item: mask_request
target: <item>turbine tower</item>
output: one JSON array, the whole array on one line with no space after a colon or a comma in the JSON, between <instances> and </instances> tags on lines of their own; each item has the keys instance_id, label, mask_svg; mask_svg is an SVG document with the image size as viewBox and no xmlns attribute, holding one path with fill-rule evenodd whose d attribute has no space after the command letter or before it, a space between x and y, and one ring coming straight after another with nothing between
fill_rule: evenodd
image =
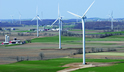
<instances>
[{"instance_id":1,"label":"turbine tower","mask_svg":"<svg viewBox=\"0 0 124 72\"><path fill-rule=\"evenodd\" d=\"M62 16L60 17L61 19L61 32L63 29L62 18Z\"/></svg>"},{"instance_id":2,"label":"turbine tower","mask_svg":"<svg viewBox=\"0 0 124 72\"><path fill-rule=\"evenodd\" d=\"M59 3L58 6L58 18L53 22L51 26L57 22L58 19L59 21L59 49L61 49L61 33L62 27L61 29L62 21L62 17L60 16L59 9Z\"/></svg>"},{"instance_id":3,"label":"turbine tower","mask_svg":"<svg viewBox=\"0 0 124 72\"><path fill-rule=\"evenodd\" d=\"M93 1L93 2L85 12L83 15L84 16L80 16L71 12L67 11L69 13L73 15L82 19L82 28L83 32L82 30L83 37L82 40L83 38L82 44L83 42L83 63L85 66L85 26L84 19L87 17L85 16L88 11L91 7L95 1Z\"/></svg>"},{"instance_id":4,"label":"turbine tower","mask_svg":"<svg viewBox=\"0 0 124 72\"><path fill-rule=\"evenodd\" d=\"M37 15L38 9L37 7L36 12L36 16L30 21L34 21L32 20L37 19L37 37L39 37L39 29L38 20L42 21L41 20L41 18L40 20L38 13Z\"/></svg>"}]
</instances>

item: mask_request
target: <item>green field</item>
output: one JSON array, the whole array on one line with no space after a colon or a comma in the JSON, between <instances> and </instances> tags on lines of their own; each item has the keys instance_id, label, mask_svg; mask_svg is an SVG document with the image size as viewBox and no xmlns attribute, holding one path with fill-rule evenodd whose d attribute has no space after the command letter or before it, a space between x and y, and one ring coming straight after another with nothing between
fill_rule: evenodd
<instances>
[{"instance_id":1,"label":"green field","mask_svg":"<svg viewBox=\"0 0 124 72\"><path fill-rule=\"evenodd\" d=\"M73 30L68 30L71 31L83 31L80 29L71 29Z\"/></svg>"},{"instance_id":2,"label":"green field","mask_svg":"<svg viewBox=\"0 0 124 72\"><path fill-rule=\"evenodd\" d=\"M59 70L61 70L66 68L68 67L60 67L66 64L72 63L77 62L75 63L80 62L82 62L82 59L78 59L66 58L60 58L58 59L43 60L39 61L24 61L11 64L0 65L0 72L55 72ZM101 71L104 72L119 72L124 71L123 67L124 65L124 63L119 63L117 64L116 64L112 66L103 67L99 67L89 68L81 69L78 71L83 72L81 71L86 72L83 70L87 70L88 72L90 71L101 72L100 70L103 70L104 67L104 71ZM106 59L108 60L104 59L86 59L87 62L118 62L122 61L120 62L124 61L124 60L118 60ZM76 72L78 72L77 70Z\"/></svg>"},{"instance_id":3,"label":"green field","mask_svg":"<svg viewBox=\"0 0 124 72\"><path fill-rule=\"evenodd\" d=\"M86 42L86 45L116 45L116 43L92 43Z\"/></svg>"},{"instance_id":4,"label":"green field","mask_svg":"<svg viewBox=\"0 0 124 72\"><path fill-rule=\"evenodd\" d=\"M124 53L119 53L115 52L117 53L113 52L103 52L101 53L89 53L86 55L105 55L109 56L107 55L116 56L124 56Z\"/></svg>"},{"instance_id":5,"label":"green field","mask_svg":"<svg viewBox=\"0 0 124 72\"><path fill-rule=\"evenodd\" d=\"M58 43L59 41L59 36L56 36L52 37L48 37L38 38L32 39L32 42L41 42L54 43ZM81 43L82 38L74 37L70 37L62 36L61 38L61 42L64 43L77 43L78 45L77 41L80 41ZM80 43L79 42L79 44L80 44Z\"/></svg>"},{"instance_id":6,"label":"green field","mask_svg":"<svg viewBox=\"0 0 124 72\"><path fill-rule=\"evenodd\" d=\"M114 35L116 36L111 36L104 38L86 38L86 41L124 41L123 37L124 39L124 35Z\"/></svg>"},{"instance_id":7,"label":"green field","mask_svg":"<svg viewBox=\"0 0 124 72\"><path fill-rule=\"evenodd\" d=\"M119 35L121 36L112 36L104 38L86 38L86 41L124 41L123 37L124 37L124 36L123 36ZM75 44L81 44L82 40L82 38L80 37L72 37L62 36L61 38L61 42L64 43L69 43L72 44L70 43ZM49 42L53 43L51 42L56 43L60 42L59 41L59 36L55 36L51 37L47 37L39 38L32 39L32 42L46 42L51 43Z\"/></svg>"},{"instance_id":8,"label":"green field","mask_svg":"<svg viewBox=\"0 0 124 72\"><path fill-rule=\"evenodd\" d=\"M120 38L113 38L107 37L105 38L86 38L86 41L124 41L124 39Z\"/></svg>"},{"instance_id":9,"label":"green field","mask_svg":"<svg viewBox=\"0 0 124 72\"><path fill-rule=\"evenodd\" d=\"M63 28L74 28L75 25L64 25Z\"/></svg>"},{"instance_id":10,"label":"green field","mask_svg":"<svg viewBox=\"0 0 124 72\"><path fill-rule=\"evenodd\" d=\"M124 31L119 31L117 32L105 32L93 33L87 33L90 34L111 34L120 33L124 33Z\"/></svg>"},{"instance_id":11,"label":"green field","mask_svg":"<svg viewBox=\"0 0 124 72\"><path fill-rule=\"evenodd\" d=\"M82 31L82 29L71 29L73 30L68 30L71 31ZM87 30L87 29L84 31L96 31L94 30Z\"/></svg>"},{"instance_id":12,"label":"green field","mask_svg":"<svg viewBox=\"0 0 124 72\"><path fill-rule=\"evenodd\" d=\"M25 30L23 31L15 31L18 32L35 32L33 31Z\"/></svg>"},{"instance_id":13,"label":"green field","mask_svg":"<svg viewBox=\"0 0 124 72\"><path fill-rule=\"evenodd\" d=\"M124 63L119 63L112 66L100 67L95 67L89 68L81 69L74 71L71 72L124 72L124 67L123 69Z\"/></svg>"}]
</instances>

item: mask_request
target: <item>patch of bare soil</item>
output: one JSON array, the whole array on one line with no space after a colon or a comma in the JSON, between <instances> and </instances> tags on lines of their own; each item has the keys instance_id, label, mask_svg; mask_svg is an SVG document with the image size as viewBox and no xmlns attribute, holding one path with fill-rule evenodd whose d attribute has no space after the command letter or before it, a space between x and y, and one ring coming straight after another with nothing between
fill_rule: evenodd
<instances>
[{"instance_id":1,"label":"patch of bare soil","mask_svg":"<svg viewBox=\"0 0 124 72\"><path fill-rule=\"evenodd\" d=\"M59 44L55 44L51 43L52 44L48 43L50 44L46 43L30 43L22 45L13 46L13 48L21 48L19 47L24 48L33 48L37 49L35 48L46 49L52 49L50 48L55 49L59 49ZM81 48L83 46L81 45L77 45L73 44L75 45L63 44L62 45L63 50L65 48ZM10 46L10 48L11 48L11 47Z\"/></svg>"},{"instance_id":2,"label":"patch of bare soil","mask_svg":"<svg viewBox=\"0 0 124 72\"><path fill-rule=\"evenodd\" d=\"M16 47L18 48L13 48L14 47L16 46L12 46L12 48L10 48L11 47L7 48L9 47L0 48L0 64L7 64L15 62L17 62L17 58L18 56L20 60L22 56L23 57L25 61L28 57L30 61L31 60L39 60L40 58L39 54L42 53L43 53L44 57L43 59L47 59L58 58L68 56L76 52L78 50L76 49L71 48L73 49L60 49L62 50L58 49L47 49L43 48L45 49L37 48L33 47L35 48L20 48ZM32 46L34 45L28 44L30 47L30 45ZM22 46L24 45L19 45Z\"/></svg>"},{"instance_id":3,"label":"patch of bare soil","mask_svg":"<svg viewBox=\"0 0 124 72\"><path fill-rule=\"evenodd\" d=\"M86 63L88 64L84 65L81 63L73 63L62 66L63 67L69 67L71 68L67 68L63 70L57 71L58 72L68 72L80 69L84 68L95 67L106 66L110 66L114 64L115 63L102 63L92 62L88 62Z\"/></svg>"}]
</instances>

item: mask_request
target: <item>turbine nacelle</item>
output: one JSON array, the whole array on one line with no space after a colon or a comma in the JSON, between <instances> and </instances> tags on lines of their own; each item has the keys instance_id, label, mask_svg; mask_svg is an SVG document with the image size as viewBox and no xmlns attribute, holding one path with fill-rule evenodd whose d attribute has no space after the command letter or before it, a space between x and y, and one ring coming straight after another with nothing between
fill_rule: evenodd
<instances>
[{"instance_id":1,"label":"turbine nacelle","mask_svg":"<svg viewBox=\"0 0 124 72\"><path fill-rule=\"evenodd\" d=\"M36 16L39 17L39 15Z\"/></svg>"},{"instance_id":2,"label":"turbine nacelle","mask_svg":"<svg viewBox=\"0 0 124 72\"><path fill-rule=\"evenodd\" d=\"M86 19L88 17L84 16L83 15L82 19Z\"/></svg>"},{"instance_id":3,"label":"turbine nacelle","mask_svg":"<svg viewBox=\"0 0 124 72\"><path fill-rule=\"evenodd\" d=\"M57 19L62 19L64 17L62 16L61 16Z\"/></svg>"}]
</instances>

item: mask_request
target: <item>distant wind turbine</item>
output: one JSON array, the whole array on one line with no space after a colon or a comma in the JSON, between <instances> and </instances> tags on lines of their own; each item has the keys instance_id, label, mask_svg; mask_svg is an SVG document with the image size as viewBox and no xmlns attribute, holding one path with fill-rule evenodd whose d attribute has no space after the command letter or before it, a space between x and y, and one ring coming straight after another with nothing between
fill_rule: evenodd
<instances>
[{"instance_id":1,"label":"distant wind turbine","mask_svg":"<svg viewBox=\"0 0 124 72\"><path fill-rule=\"evenodd\" d=\"M12 20L12 24L13 22L13 15L10 15Z\"/></svg>"},{"instance_id":2,"label":"distant wind turbine","mask_svg":"<svg viewBox=\"0 0 124 72\"><path fill-rule=\"evenodd\" d=\"M37 19L37 37L39 37L39 30L38 19L41 21L42 21L39 17L38 13L37 15L38 11L38 6L36 10L36 16L30 21L34 21L32 20Z\"/></svg>"},{"instance_id":3,"label":"distant wind turbine","mask_svg":"<svg viewBox=\"0 0 124 72\"><path fill-rule=\"evenodd\" d=\"M21 13L19 11L19 15L20 25L21 23Z\"/></svg>"},{"instance_id":4,"label":"distant wind turbine","mask_svg":"<svg viewBox=\"0 0 124 72\"><path fill-rule=\"evenodd\" d=\"M59 7L59 3L58 5L58 18L53 22L51 26L53 26L53 23L54 25L57 21L58 19L59 21L59 49L61 49L61 33L62 27L61 29L62 23L62 17L60 16Z\"/></svg>"},{"instance_id":5,"label":"distant wind turbine","mask_svg":"<svg viewBox=\"0 0 124 72\"><path fill-rule=\"evenodd\" d=\"M82 28L83 32L82 30L83 38L83 42L82 40L83 46L83 63L85 66L85 26L84 19L87 17L85 16L88 11L91 7L95 1L93 1L93 2L85 12L83 15L84 16L80 16L71 12L67 11L69 13L73 15L82 19Z\"/></svg>"},{"instance_id":6,"label":"distant wind turbine","mask_svg":"<svg viewBox=\"0 0 124 72\"><path fill-rule=\"evenodd\" d=\"M114 27L113 26L113 12L112 10L111 14L107 15L111 18L111 29L113 32Z\"/></svg>"}]
</instances>

